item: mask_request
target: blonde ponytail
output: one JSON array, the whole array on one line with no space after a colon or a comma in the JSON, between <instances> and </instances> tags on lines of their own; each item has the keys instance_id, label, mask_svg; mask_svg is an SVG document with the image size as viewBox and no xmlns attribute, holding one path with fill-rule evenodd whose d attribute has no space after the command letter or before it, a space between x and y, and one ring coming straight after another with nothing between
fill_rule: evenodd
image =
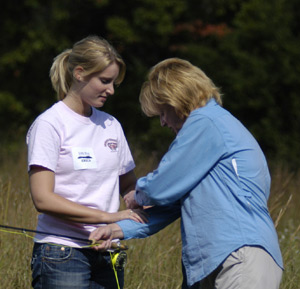
<instances>
[{"instance_id":1,"label":"blonde ponytail","mask_svg":"<svg viewBox=\"0 0 300 289\"><path fill-rule=\"evenodd\" d=\"M75 68L79 66L83 68L84 71L83 76L90 76L92 73L101 72L111 64L116 63L119 67L119 74L115 82L118 86L122 82L125 76L126 66L122 58L112 46L104 39L97 36L89 36L74 44L73 48L65 50L55 58L50 71L50 76L53 87L57 94L58 99L61 100L65 98L73 82L73 72Z\"/></svg>"},{"instance_id":2,"label":"blonde ponytail","mask_svg":"<svg viewBox=\"0 0 300 289\"><path fill-rule=\"evenodd\" d=\"M72 51L71 49L67 49L60 54L55 58L51 68L50 71L50 76L52 84L53 87L57 94L59 100L60 100L64 99L66 95L69 90L72 83L72 74L73 73L68 70L68 59Z\"/></svg>"}]
</instances>

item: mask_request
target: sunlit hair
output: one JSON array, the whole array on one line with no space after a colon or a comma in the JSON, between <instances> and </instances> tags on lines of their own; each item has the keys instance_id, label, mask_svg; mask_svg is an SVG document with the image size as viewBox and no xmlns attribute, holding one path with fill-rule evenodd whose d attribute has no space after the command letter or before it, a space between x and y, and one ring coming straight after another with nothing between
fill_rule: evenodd
<instances>
[{"instance_id":1,"label":"sunlit hair","mask_svg":"<svg viewBox=\"0 0 300 289\"><path fill-rule=\"evenodd\" d=\"M115 82L117 86L123 81L126 70L126 66L120 55L117 52L106 40L95 36L89 36L75 43L72 49L68 49L64 51L55 58L50 71L50 76L53 87L57 94L58 99L60 100L64 99L70 88L74 80L74 76L73 73L75 68L79 66L83 68L83 77L88 76L94 73L99 73L106 69L110 64L115 63L119 66L119 74Z\"/></svg>"},{"instance_id":2,"label":"sunlit hair","mask_svg":"<svg viewBox=\"0 0 300 289\"><path fill-rule=\"evenodd\" d=\"M161 110L161 105L169 105L175 108L177 115L182 118L188 117L191 112L197 108L205 106L208 101L213 97L221 106L222 103L220 91L201 69L193 65L188 61L177 58L171 58L163 61L152 67L148 75L148 80L143 85L140 94L140 101L143 112L148 116L152 116L159 115Z\"/></svg>"}]
</instances>

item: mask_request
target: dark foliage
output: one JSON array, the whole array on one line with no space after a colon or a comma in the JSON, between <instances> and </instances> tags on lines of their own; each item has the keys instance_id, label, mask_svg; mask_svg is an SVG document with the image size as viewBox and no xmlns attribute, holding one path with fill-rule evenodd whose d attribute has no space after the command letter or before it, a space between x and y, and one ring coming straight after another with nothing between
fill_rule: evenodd
<instances>
[{"instance_id":1,"label":"dark foliage","mask_svg":"<svg viewBox=\"0 0 300 289\"><path fill-rule=\"evenodd\" d=\"M48 75L53 58L64 49L68 48L76 41L91 34L97 34L109 40L118 50L124 58L128 67L125 81L104 108L120 120L131 143L147 151L154 151L159 155L164 153L173 137L170 132L160 128L159 122L156 118L149 119L142 115L138 102L139 91L149 68L162 59L175 56L184 58L201 67L222 90L224 97L224 106L240 119L255 136L270 160L286 161L293 169L300 165L300 118L299 77L300 73L299 0L277 0L271 1L249 0L244 1L236 0L189 0L130 0L83 0L47 0L43 1L33 0L3 2L0 12L1 21L0 70L0 107L1 143L12 143L19 140L18 135L23 137L30 124L37 115L56 101Z\"/></svg>"}]
</instances>

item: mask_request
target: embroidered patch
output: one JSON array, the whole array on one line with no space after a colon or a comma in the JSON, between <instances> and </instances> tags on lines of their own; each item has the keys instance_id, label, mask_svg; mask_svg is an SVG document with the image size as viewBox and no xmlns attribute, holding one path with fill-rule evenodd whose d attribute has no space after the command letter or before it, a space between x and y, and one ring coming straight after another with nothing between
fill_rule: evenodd
<instances>
[{"instance_id":1,"label":"embroidered patch","mask_svg":"<svg viewBox=\"0 0 300 289\"><path fill-rule=\"evenodd\" d=\"M113 139L107 139L104 144L106 146L104 147L109 147L112 152L117 152L118 150L118 144L117 140Z\"/></svg>"}]
</instances>

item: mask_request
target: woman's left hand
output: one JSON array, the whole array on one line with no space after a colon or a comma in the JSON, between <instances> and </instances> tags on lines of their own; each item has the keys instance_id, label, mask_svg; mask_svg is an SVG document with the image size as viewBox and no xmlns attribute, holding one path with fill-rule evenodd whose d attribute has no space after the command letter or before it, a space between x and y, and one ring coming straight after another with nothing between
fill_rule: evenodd
<instances>
[{"instance_id":1,"label":"woman's left hand","mask_svg":"<svg viewBox=\"0 0 300 289\"><path fill-rule=\"evenodd\" d=\"M123 198L125 202L127 208L130 209L142 209L142 208L135 200L135 193L136 191L134 190L132 190L126 194Z\"/></svg>"},{"instance_id":2,"label":"woman's left hand","mask_svg":"<svg viewBox=\"0 0 300 289\"><path fill-rule=\"evenodd\" d=\"M98 244L91 247L95 250L98 251L105 251L111 248L112 243L112 239L123 239L124 237L123 231L121 229L117 224L113 223L108 225L99 227L90 233L89 240L91 240L93 245L94 244Z\"/></svg>"},{"instance_id":3,"label":"woman's left hand","mask_svg":"<svg viewBox=\"0 0 300 289\"><path fill-rule=\"evenodd\" d=\"M99 227L90 233L89 239L92 243L92 249L96 250L97 251L102 251L100 252L106 251L111 248L111 241L113 237L113 233L112 229L108 224L107 226L103 226Z\"/></svg>"}]
</instances>

